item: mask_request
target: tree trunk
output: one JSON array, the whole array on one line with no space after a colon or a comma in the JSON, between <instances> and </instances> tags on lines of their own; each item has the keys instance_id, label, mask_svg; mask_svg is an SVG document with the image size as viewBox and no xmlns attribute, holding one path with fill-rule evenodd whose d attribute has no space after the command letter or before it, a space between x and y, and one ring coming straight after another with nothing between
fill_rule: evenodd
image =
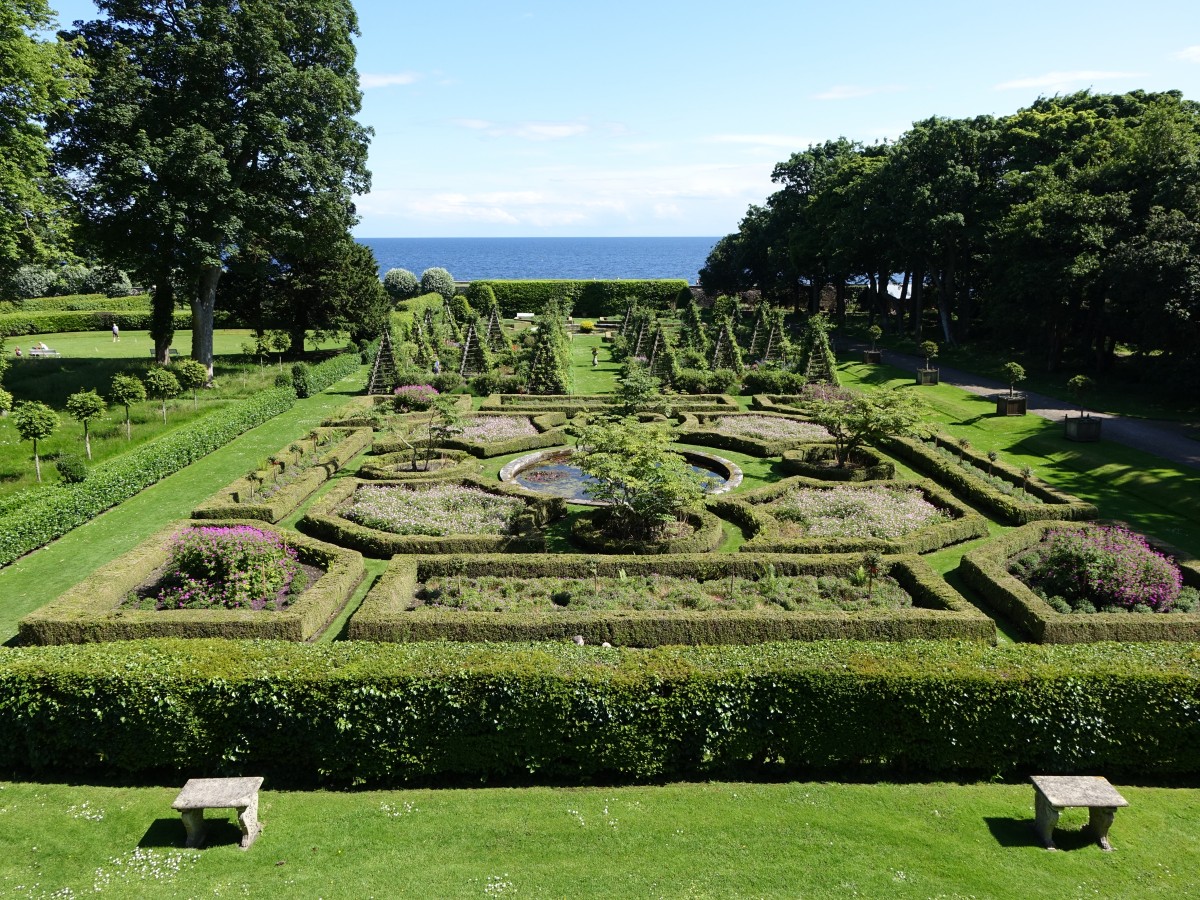
<instances>
[{"instance_id":1,"label":"tree trunk","mask_svg":"<svg viewBox=\"0 0 1200 900\"><path fill-rule=\"evenodd\" d=\"M35 464L35 470L38 483L42 482L40 466L40 459L37 450L37 440L33 439L33 453Z\"/></svg>"},{"instance_id":2,"label":"tree trunk","mask_svg":"<svg viewBox=\"0 0 1200 900\"><path fill-rule=\"evenodd\" d=\"M843 277L838 277L836 284L836 289L835 314L838 327L845 328L846 306L846 279Z\"/></svg>"},{"instance_id":3,"label":"tree trunk","mask_svg":"<svg viewBox=\"0 0 1200 900\"><path fill-rule=\"evenodd\" d=\"M85 435L85 448L87 457L90 462L92 459L92 452L90 444L90 436L88 422L84 421Z\"/></svg>"},{"instance_id":4,"label":"tree trunk","mask_svg":"<svg viewBox=\"0 0 1200 900\"><path fill-rule=\"evenodd\" d=\"M955 289L955 262L954 253L949 253L945 262L945 268L935 275L938 291L938 311L944 342L949 346L953 346L955 342L955 337L952 326L951 312L954 301Z\"/></svg>"},{"instance_id":5,"label":"tree trunk","mask_svg":"<svg viewBox=\"0 0 1200 900\"><path fill-rule=\"evenodd\" d=\"M192 357L206 366L210 381L213 376L213 340L215 304L217 288L222 272L221 266L208 266L202 270L199 280L197 295L192 302L193 321L192 336Z\"/></svg>"},{"instance_id":6,"label":"tree trunk","mask_svg":"<svg viewBox=\"0 0 1200 900\"><path fill-rule=\"evenodd\" d=\"M909 301L910 272L906 270L903 275L900 296L896 302L896 313L895 332L902 335L904 331L904 323L906 307Z\"/></svg>"},{"instance_id":7,"label":"tree trunk","mask_svg":"<svg viewBox=\"0 0 1200 900\"><path fill-rule=\"evenodd\" d=\"M173 318L175 298L173 285L169 271L159 275L152 290L152 310L150 334L154 342L154 357L156 362L162 365L170 365L169 350L174 337L174 322Z\"/></svg>"},{"instance_id":8,"label":"tree trunk","mask_svg":"<svg viewBox=\"0 0 1200 900\"><path fill-rule=\"evenodd\" d=\"M913 274L913 336L919 342L923 336L922 331L923 325L924 271L918 270Z\"/></svg>"}]
</instances>

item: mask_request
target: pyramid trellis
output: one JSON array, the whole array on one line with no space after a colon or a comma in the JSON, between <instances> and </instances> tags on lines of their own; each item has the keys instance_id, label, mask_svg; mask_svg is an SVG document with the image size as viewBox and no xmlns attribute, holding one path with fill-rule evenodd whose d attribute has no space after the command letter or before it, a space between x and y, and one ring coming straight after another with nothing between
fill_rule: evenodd
<instances>
[{"instance_id":1,"label":"pyramid trellis","mask_svg":"<svg viewBox=\"0 0 1200 900\"><path fill-rule=\"evenodd\" d=\"M767 332L761 315L755 320L748 347L747 354L752 361L759 361L762 357L763 345Z\"/></svg>"},{"instance_id":2,"label":"pyramid trellis","mask_svg":"<svg viewBox=\"0 0 1200 900\"><path fill-rule=\"evenodd\" d=\"M378 394L387 393L394 385L398 377L390 331L384 331L368 382L367 389L367 394Z\"/></svg>"},{"instance_id":3,"label":"pyramid trellis","mask_svg":"<svg viewBox=\"0 0 1200 900\"><path fill-rule=\"evenodd\" d=\"M732 369L740 372L742 368L742 362L739 348L733 335L730 322L726 319L720 323L715 341L712 362L712 369Z\"/></svg>"},{"instance_id":4,"label":"pyramid trellis","mask_svg":"<svg viewBox=\"0 0 1200 900\"><path fill-rule=\"evenodd\" d=\"M807 383L823 383L837 385L839 382L835 367L836 361L828 339L828 326L822 316L814 316L809 321L803 339L803 343L807 356L805 375Z\"/></svg>"},{"instance_id":5,"label":"pyramid trellis","mask_svg":"<svg viewBox=\"0 0 1200 900\"><path fill-rule=\"evenodd\" d=\"M665 381L669 381L673 367L673 356L663 328L660 324L654 333L648 358L648 369L651 374Z\"/></svg>"},{"instance_id":6,"label":"pyramid trellis","mask_svg":"<svg viewBox=\"0 0 1200 900\"><path fill-rule=\"evenodd\" d=\"M487 322L485 334L485 339L489 347L494 350L499 350L503 349L504 343L504 337L498 311L496 308L493 308Z\"/></svg>"},{"instance_id":7,"label":"pyramid trellis","mask_svg":"<svg viewBox=\"0 0 1200 900\"><path fill-rule=\"evenodd\" d=\"M485 350L473 322L467 325L462 341L462 352L460 360L459 375L465 379L487 371L489 367Z\"/></svg>"},{"instance_id":8,"label":"pyramid trellis","mask_svg":"<svg viewBox=\"0 0 1200 900\"><path fill-rule=\"evenodd\" d=\"M784 343L782 333L777 322L772 322L770 327L760 359L767 362L777 362L781 360L783 356L783 347Z\"/></svg>"},{"instance_id":9,"label":"pyramid trellis","mask_svg":"<svg viewBox=\"0 0 1200 900\"><path fill-rule=\"evenodd\" d=\"M431 334L433 333L434 325L434 312L432 307L426 307L424 317L424 325L426 333Z\"/></svg>"},{"instance_id":10,"label":"pyramid trellis","mask_svg":"<svg viewBox=\"0 0 1200 900\"><path fill-rule=\"evenodd\" d=\"M643 347L647 343L649 320L643 319L638 329L631 356L635 357L644 356Z\"/></svg>"},{"instance_id":11,"label":"pyramid trellis","mask_svg":"<svg viewBox=\"0 0 1200 900\"><path fill-rule=\"evenodd\" d=\"M448 302L444 302L443 307L443 319L447 326L450 338L451 340L461 340L461 330L455 318Z\"/></svg>"},{"instance_id":12,"label":"pyramid trellis","mask_svg":"<svg viewBox=\"0 0 1200 900\"><path fill-rule=\"evenodd\" d=\"M636 303L631 303L627 308L618 334L627 335L634 318L636 307Z\"/></svg>"}]
</instances>

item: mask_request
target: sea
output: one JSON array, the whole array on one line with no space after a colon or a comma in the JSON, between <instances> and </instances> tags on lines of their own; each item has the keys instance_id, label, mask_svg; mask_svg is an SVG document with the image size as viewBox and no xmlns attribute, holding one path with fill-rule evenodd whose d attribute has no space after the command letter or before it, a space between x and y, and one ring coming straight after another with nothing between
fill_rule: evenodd
<instances>
[{"instance_id":1,"label":"sea","mask_svg":"<svg viewBox=\"0 0 1200 900\"><path fill-rule=\"evenodd\" d=\"M506 238L358 238L359 242L371 247L375 254L381 275L391 268L404 268L419 276L428 267L446 268L458 282L482 279L686 279L689 284L696 284L700 270L718 237L510 237Z\"/></svg>"}]
</instances>

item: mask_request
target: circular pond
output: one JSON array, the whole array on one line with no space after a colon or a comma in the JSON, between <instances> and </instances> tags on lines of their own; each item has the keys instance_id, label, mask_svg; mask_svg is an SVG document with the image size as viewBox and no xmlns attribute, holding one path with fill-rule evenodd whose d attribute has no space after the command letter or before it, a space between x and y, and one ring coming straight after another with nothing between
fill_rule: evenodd
<instances>
[{"instance_id":1,"label":"circular pond","mask_svg":"<svg viewBox=\"0 0 1200 900\"><path fill-rule=\"evenodd\" d=\"M562 498L573 503L596 506L606 505L587 496L587 489L596 480L581 471L571 460L574 450L570 448L553 448L521 457L507 464L499 473L500 479L540 494ZM682 449L681 453L697 474L709 480L708 494L720 494L736 488L742 481L742 470L734 463L717 455Z\"/></svg>"}]
</instances>

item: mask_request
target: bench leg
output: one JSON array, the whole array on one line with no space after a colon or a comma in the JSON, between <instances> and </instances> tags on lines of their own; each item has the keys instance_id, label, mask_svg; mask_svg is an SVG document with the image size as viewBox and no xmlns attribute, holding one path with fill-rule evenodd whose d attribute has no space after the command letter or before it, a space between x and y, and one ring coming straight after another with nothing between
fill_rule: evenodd
<instances>
[{"instance_id":1,"label":"bench leg","mask_svg":"<svg viewBox=\"0 0 1200 900\"><path fill-rule=\"evenodd\" d=\"M1112 847L1108 839L1108 832L1114 820L1116 812L1116 807L1092 807L1089 814L1089 828L1098 841L1101 848L1106 851L1111 851Z\"/></svg>"},{"instance_id":2,"label":"bench leg","mask_svg":"<svg viewBox=\"0 0 1200 900\"><path fill-rule=\"evenodd\" d=\"M237 817L242 836L240 844L242 850L248 849L254 842L261 831L261 826L258 820L258 799L256 794L248 806L237 808Z\"/></svg>"},{"instance_id":3,"label":"bench leg","mask_svg":"<svg viewBox=\"0 0 1200 900\"><path fill-rule=\"evenodd\" d=\"M183 822L187 835L185 847L192 849L200 848L203 844L206 836L206 825L203 808L202 809L185 810L181 813Z\"/></svg>"},{"instance_id":4,"label":"bench leg","mask_svg":"<svg viewBox=\"0 0 1200 900\"><path fill-rule=\"evenodd\" d=\"M1061 809L1054 807L1040 791L1035 791L1035 832L1047 850L1057 850L1052 837L1052 833L1061 813Z\"/></svg>"}]
</instances>

